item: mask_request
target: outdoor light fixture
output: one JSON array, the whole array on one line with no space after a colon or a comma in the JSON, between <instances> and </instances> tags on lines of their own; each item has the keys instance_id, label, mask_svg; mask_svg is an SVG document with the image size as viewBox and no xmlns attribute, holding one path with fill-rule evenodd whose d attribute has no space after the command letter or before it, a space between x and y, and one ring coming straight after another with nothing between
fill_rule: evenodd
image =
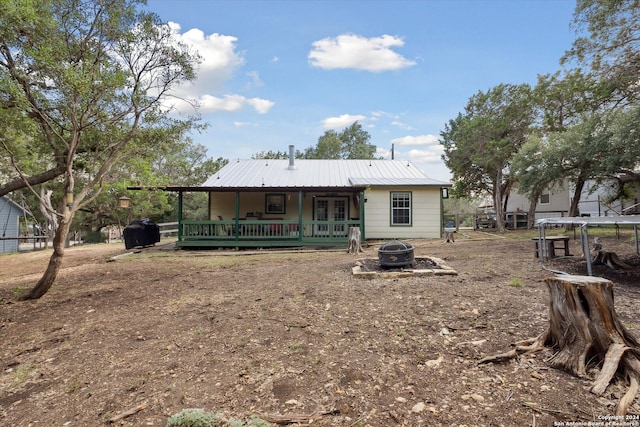
<instances>
[{"instance_id":1,"label":"outdoor light fixture","mask_svg":"<svg viewBox=\"0 0 640 427\"><path fill-rule=\"evenodd\" d=\"M446 187L442 187L441 190L441 195L443 199L448 199L449 197L449 189Z\"/></svg>"},{"instance_id":2,"label":"outdoor light fixture","mask_svg":"<svg viewBox=\"0 0 640 427\"><path fill-rule=\"evenodd\" d=\"M131 199L129 197L123 196L119 198L119 204L118 204L120 208L129 208L130 206Z\"/></svg>"}]
</instances>

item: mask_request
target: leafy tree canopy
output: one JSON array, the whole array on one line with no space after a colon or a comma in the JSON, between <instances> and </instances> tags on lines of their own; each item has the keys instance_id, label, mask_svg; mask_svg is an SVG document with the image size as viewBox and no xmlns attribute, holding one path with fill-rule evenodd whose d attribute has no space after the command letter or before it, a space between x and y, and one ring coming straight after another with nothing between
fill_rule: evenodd
<instances>
[{"instance_id":1,"label":"leafy tree canopy","mask_svg":"<svg viewBox=\"0 0 640 427\"><path fill-rule=\"evenodd\" d=\"M591 70L604 82L617 91L618 101L632 103L638 100L640 95L640 88L637 83L640 79L640 0L577 0L573 23L577 30L586 30L588 36L578 37L574 42L572 47L563 58L563 63L566 64L573 60L590 66Z\"/></svg>"},{"instance_id":2,"label":"leafy tree canopy","mask_svg":"<svg viewBox=\"0 0 640 427\"><path fill-rule=\"evenodd\" d=\"M318 140L316 147L308 147L302 154L301 158L312 159L375 159L376 147L370 143L371 135L363 129L361 124L357 121L339 133L334 130L328 130Z\"/></svg>"},{"instance_id":3,"label":"leafy tree canopy","mask_svg":"<svg viewBox=\"0 0 640 427\"><path fill-rule=\"evenodd\" d=\"M0 106L2 125L13 131L0 139L0 157L12 166L4 169L12 178L0 188L0 193L50 182L61 190L61 194L73 194L73 203L67 203L61 196L51 209L60 220L54 240L54 252L43 278L26 297L37 298L43 295L55 280L64 252L64 243L75 214L95 202L109 181L114 167L125 159L142 158L160 145L179 139L196 126L195 117L177 121L169 116L166 101L177 84L194 78L198 56L176 40L170 27L160 22L156 15L140 11L136 0L18 0L3 2L0 12Z\"/></svg>"},{"instance_id":4,"label":"leafy tree canopy","mask_svg":"<svg viewBox=\"0 0 640 427\"><path fill-rule=\"evenodd\" d=\"M465 108L465 112L445 125L445 130L441 132L441 143L444 147L443 161L453 173L454 191L458 197L489 194L493 199L497 215L497 228L504 229L504 204L514 181L510 168L513 157L529 136L535 118L531 95L531 88L527 85L511 85L501 84L485 92L479 92L470 98Z\"/></svg>"}]
</instances>

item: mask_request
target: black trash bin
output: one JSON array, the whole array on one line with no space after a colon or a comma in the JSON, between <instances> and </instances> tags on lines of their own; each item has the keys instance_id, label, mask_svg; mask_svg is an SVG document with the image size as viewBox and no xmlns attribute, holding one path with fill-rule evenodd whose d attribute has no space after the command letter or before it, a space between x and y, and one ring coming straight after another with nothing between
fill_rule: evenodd
<instances>
[{"instance_id":1,"label":"black trash bin","mask_svg":"<svg viewBox=\"0 0 640 427\"><path fill-rule=\"evenodd\" d=\"M151 246L160 241L160 237L159 226L149 219L143 219L141 220L133 220L123 231L123 235L126 249L130 249L136 247L142 247Z\"/></svg>"}]
</instances>

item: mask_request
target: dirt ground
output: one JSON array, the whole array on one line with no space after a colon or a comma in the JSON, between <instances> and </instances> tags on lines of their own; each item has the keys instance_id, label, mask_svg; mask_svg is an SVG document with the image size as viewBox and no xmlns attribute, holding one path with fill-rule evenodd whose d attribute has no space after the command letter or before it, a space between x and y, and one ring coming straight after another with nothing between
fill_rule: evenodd
<instances>
[{"instance_id":1,"label":"dirt ground","mask_svg":"<svg viewBox=\"0 0 640 427\"><path fill-rule=\"evenodd\" d=\"M110 261L111 257L125 252L123 244L88 245L67 249L62 271L52 289L39 301L15 302L14 295L37 281L51 254L45 251L0 256L0 426L100 426L131 408L140 410L111 424L126 426L165 426L169 416L185 408L200 408L235 419L284 415L318 426L547 426L604 421L626 389L624 383L609 386L603 398L589 393L590 379L577 378L547 365L550 350L499 364L477 364L480 358L508 350L513 342L543 333L548 323L548 292L543 279L551 275L534 257L531 234L511 232L501 235L464 231L452 245L439 240L414 240L415 255L439 257L458 272L457 276L364 279L353 277L351 268L357 258L376 258L377 242L356 257L343 250L177 251L164 244ZM610 278L615 284L615 309L621 321L635 337L640 337L640 263L630 231L602 238L605 249L615 251L634 267L631 271L613 272L605 267L594 267L594 274ZM587 274L578 239L570 241L573 257L549 261L546 267L578 274ZM629 412L639 414L640 401L637 397Z\"/></svg>"}]
</instances>

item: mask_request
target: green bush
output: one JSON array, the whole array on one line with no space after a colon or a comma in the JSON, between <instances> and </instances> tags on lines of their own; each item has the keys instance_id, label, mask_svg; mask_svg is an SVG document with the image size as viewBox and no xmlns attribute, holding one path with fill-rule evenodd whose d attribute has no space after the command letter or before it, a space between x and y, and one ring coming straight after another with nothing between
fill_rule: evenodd
<instances>
[{"instance_id":1,"label":"green bush","mask_svg":"<svg viewBox=\"0 0 640 427\"><path fill-rule=\"evenodd\" d=\"M173 415L168 419L166 427L219 427L219 417L203 410L204 409L191 408L187 408Z\"/></svg>"},{"instance_id":2,"label":"green bush","mask_svg":"<svg viewBox=\"0 0 640 427\"><path fill-rule=\"evenodd\" d=\"M104 237L101 231L89 231L83 239L84 243L101 243L105 241L105 235Z\"/></svg>"},{"instance_id":3,"label":"green bush","mask_svg":"<svg viewBox=\"0 0 640 427\"><path fill-rule=\"evenodd\" d=\"M247 425L241 421L224 419L220 414L212 414L201 409L193 408L187 408L171 416L168 420L166 427L252 427L268 427L269 423L259 418L253 416Z\"/></svg>"}]
</instances>

